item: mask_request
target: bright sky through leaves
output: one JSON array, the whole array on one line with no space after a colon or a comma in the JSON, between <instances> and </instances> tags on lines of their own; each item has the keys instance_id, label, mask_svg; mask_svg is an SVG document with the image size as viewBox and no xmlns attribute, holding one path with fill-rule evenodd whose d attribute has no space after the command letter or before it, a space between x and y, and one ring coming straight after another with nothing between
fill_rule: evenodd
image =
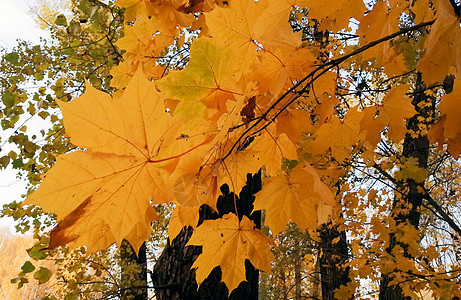
<instances>
[{"instance_id":1,"label":"bright sky through leaves","mask_svg":"<svg viewBox=\"0 0 461 300\"><path fill-rule=\"evenodd\" d=\"M16 45L16 40L19 39L29 41L33 43L39 43L39 37L47 38L49 35L47 31L41 30L29 14L29 7L33 0L2 0L1 6L5 8L0 10L0 47L11 49ZM25 181L15 178L17 172L8 168L0 172L0 193L2 196L0 199L0 205L20 200L22 195L25 191ZM6 218L1 218L0 223L5 225L10 231L15 232L11 227L11 222ZM2 142L12 133L0 131ZM8 148L2 150L2 156L4 151Z\"/></svg>"},{"instance_id":2,"label":"bright sky through leaves","mask_svg":"<svg viewBox=\"0 0 461 300\"><path fill-rule=\"evenodd\" d=\"M108 66L104 75L86 69L82 72L89 83L83 95L45 99L61 108L65 134L78 149L67 148L56 152L56 162L42 178L39 188L25 201L57 214L58 225L52 229L48 250L66 244L87 246L92 252L127 239L137 250L150 234L155 205L171 203L177 206L169 233L175 236L183 225L195 227L190 244L203 246L203 253L194 263L199 284L216 265L222 266L224 284L231 290L245 279L242 261L249 259L257 269L268 270L271 262L257 256L271 240L236 210L220 219L197 225L199 207L203 204L216 207L220 187L225 184L237 194L244 186L249 173L263 172L263 188L256 196L255 209L266 211L266 223L273 234L284 231L290 221L313 234L329 222L339 231L346 230L351 237L369 235L380 238L354 246L358 238L342 242L351 244L350 278L370 278L380 282L380 277L413 276L403 288L412 297L410 286L418 278L445 276L448 265L433 272L422 259L429 250L417 236L422 205L427 201L454 231L461 232L432 197L439 197L432 188L426 192L438 170L431 170L431 153L427 135L434 136L441 149L448 147L450 159L457 159L461 150L461 135L456 117L458 85L453 94L445 96L453 87L443 81L448 74L461 74L461 33L459 12L446 0L416 0L378 1L365 7L362 0L257 0L208 1L164 0L118 0L115 4L126 9L122 39L112 41L101 27L85 24L90 20L101 26L97 4L89 0L77 7L88 12L88 18L55 22L58 30L71 35L89 30L101 38L94 45L109 41L100 51L114 50L118 58L106 61L106 55L90 50L88 57L96 59L98 66ZM13 85L2 97L5 128L18 126L13 118L27 97L15 93ZM17 133L12 139L20 148L22 159L12 158L16 165L29 155L52 153ZM377 183L372 189L357 191L365 180L352 181L351 177L375 178L366 172L379 176L378 181L394 187L393 195L385 195ZM81 37L62 52L67 64L75 57L86 58L73 51L83 46ZM34 188L39 182L34 162L29 160L28 175ZM45 72L34 65L30 72L38 82ZM20 66L17 53L4 59L12 65ZM363 214L370 207L382 210L379 217ZM359 258L382 255L361 265ZM179 56L165 63L166 57L177 51ZM362 265L368 265L373 271L363 272ZM356 28L347 28L351 17ZM73 86L71 78L63 87ZM61 67L61 61L49 65ZM47 164L53 165L54 155Z\"/></svg>"}]
</instances>

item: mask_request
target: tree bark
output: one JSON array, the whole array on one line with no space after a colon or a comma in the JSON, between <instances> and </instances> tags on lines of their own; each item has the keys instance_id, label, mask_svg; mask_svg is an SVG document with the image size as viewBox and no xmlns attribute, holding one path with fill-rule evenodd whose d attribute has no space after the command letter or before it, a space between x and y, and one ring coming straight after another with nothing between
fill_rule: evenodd
<instances>
[{"instance_id":1,"label":"tree bark","mask_svg":"<svg viewBox=\"0 0 461 300\"><path fill-rule=\"evenodd\" d=\"M135 251L127 240L123 240L120 248L121 262L121 299L125 300L144 300L148 299L147 278L147 270L146 247L145 242L141 245L137 256Z\"/></svg>"},{"instance_id":2,"label":"tree bark","mask_svg":"<svg viewBox=\"0 0 461 300\"><path fill-rule=\"evenodd\" d=\"M302 294L301 283L302 279L301 274L301 269L302 257L301 257L298 252L297 255L294 268L295 276L295 299L297 300L301 300L302 298Z\"/></svg>"},{"instance_id":3,"label":"tree bark","mask_svg":"<svg viewBox=\"0 0 461 300\"><path fill-rule=\"evenodd\" d=\"M396 183L399 189L406 188L407 192L404 196L395 198L391 212L396 222L396 226L408 223L403 226L412 226L418 230L420 219L420 215L419 208L422 204L425 195L419 192L418 187L424 186L424 182L418 182L411 178ZM431 99L424 93L426 86L422 81L421 74L417 72L417 78L415 86L415 93L412 102L417 114L408 120L407 129L411 132L421 132L420 125L426 126L429 124L427 120L431 120L435 110L435 99ZM409 158L413 157L417 159L419 168L427 169L429 153L429 142L427 134L419 134L416 136L407 133L404 140L403 147L403 157ZM400 299L411 300L411 297L405 297L401 288L398 284L390 284L394 274L390 274L383 274L380 286L379 300L383 300ZM407 251L408 247L404 242L397 240L395 234L391 234L388 247L386 248L386 252L392 255L392 250L398 245L402 247L405 257L412 258ZM424 105L429 102L430 105Z\"/></svg>"},{"instance_id":4,"label":"tree bark","mask_svg":"<svg viewBox=\"0 0 461 300\"><path fill-rule=\"evenodd\" d=\"M337 227L330 223L328 224L324 224L318 229L320 237L320 243L319 247L321 252L320 261L320 276L322 295L322 300L335 300L334 291L342 285L346 285L350 281L349 274L349 268L343 268L344 264L348 259L348 252L346 234L344 231L338 231ZM339 238L340 240L335 243L333 241Z\"/></svg>"},{"instance_id":5,"label":"tree bark","mask_svg":"<svg viewBox=\"0 0 461 300\"><path fill-rule=\"evenodd\" d=\"M177 300L181 299L190 300L207 299L211 300L232 299L238 300L247 299L258 299L258 293L259 271L254 268L249 261L245 262L247 281L241 283L230 295L226 286L221 281L221 269L216 267L198 288L195 277L195 270L190 269L193 263L202 250L200 246L185 246L193 233L193 229L189 227L183 229L171 243L168 243L156 264L153 271L152 279L156 293L157 300ZM218 212L215 212L204 204L200 209L199 225L205 220L216 219L230 212L235 213L235 202L240 219L244 215L248 217L255 222L258 229L261 225L261 216L260 212L253 212L254 194L261 189L261 176L259 172L253 176L247 174L247 185L243 188L238 197L233 193L230 192L227 185L223 185L221 188L222 195L218 198L217 204Z\"/></svg>"}]
</instances>

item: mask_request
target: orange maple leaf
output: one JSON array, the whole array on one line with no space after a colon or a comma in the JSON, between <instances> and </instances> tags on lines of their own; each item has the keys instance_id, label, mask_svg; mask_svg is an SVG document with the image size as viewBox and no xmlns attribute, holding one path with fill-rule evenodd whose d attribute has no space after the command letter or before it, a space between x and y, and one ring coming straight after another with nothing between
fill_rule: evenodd
<instances>
[{"instance_id":1,"label":"orange maple leaf","mask_svg":"<svg viewBox=\"0 0 461 300\"><path fill-rule=\"evenodd\" d=\"M384 128L388 126L388 130L387 134L390 139L397 142L404 138L406 132L405 119L411 118L416 112L409 98L405 97L410 85L406 84L403 84L391 89L385 97L382 103L377 110L372 107L366 108L364 111L364 116L360 123L361 131L366 131L367 133L365 139L369 141L375 147L381 138L380 133ZM378 117L374 118L378 110Z\"/></svg>"},{"instance_id":2,"label":"orange maple leaf","mask_svg":"<svg viewBox=\"0 0 461 300\"><path fill-rule=\"evenodd\" d=\"M316 132L317 138L311 143L311 152L314 154L324 153L329 148L331 149L331 153L338 161L342 161L350 155L352 146L356 144L361 138L363 134L360 131L359 127L360 121L363 116L356 108L351 108L346 115L343 120L339 119L338 117L334 117L326 123L322 124L320 128Z\"/></svg>"},{"instance_id":3,"label":"orange maple leaf","mask_svg":"<svg viewBox=\"0 0 461 300\"><path fill-rule=\"evenodd\" d=\"M241 282L246 280L245 271L245 260L248 259L253 265L256 268L264 271L270 273L273 256L269 246L273 241L259 230L254 228L255 224L244 215L240 222L236 215L231 213L224 215L220 220L207 220L197 227L187 245L195 245L200 246L204 245L202 254L199 255L191 268L197 268L196 273L196 277L198 284L202 283L208 275L216 266L220 266L222 271L222 280L227 286L229 291L234 290Z\"/></svg>"},{"instance_id":4,"label":"orange maple leaf","mask_svg":"<svg viewBox=\"0 0 461 300\"><path fill-rule=\"evenodd\" d=\"M348 26L349 24L349 19L352 17L358 20L360 20L366 9L362 0L339 0L334 2L327 0L310 0L307 5L309 8L309 18L316 19L321 22L321 30L327 29L336 32Z\"/></svg>"},{"instance_id":5,"label":"orange maple leaf","mask_svg":"<svg viewBox=\"0 0 461 300\"><path fill-rule=\"evenodd\" d=\"M417 70L421 72L423 79L426 84L432 84L436 82L442 82L447 74L454 68L457 78L461 78L461 29L459 25L461 19L455 13L449 1L444 0L440 0L435 2L437 3L437 19L431 28L431 32L426 42L426 50L425 54L418 64Z\"/></svg>"},{"instance_id":6,"label":"orange maple leaf","mask_svg":"<svg viewBox=\"0 0 461 300\"><path fill-rule=\"evenodd\" d=\"M401 11L398 7L391 9L390 10L386 2L379 2L374 5L373 10L360 20L360 27L357 31L357 35L361 36L361 43L364 45L389 35L399 30L398 23ZM362 53L362 60L374 60L375 62L374 67L384 66L387 72L391 74L400 74L406 70L402 55L398 55L392 47L390 42L389 41L381 43Z\"/></svg>"},{"instance_id":7,"label":"orange maple leaf","mask_svg":"<svg viewBox=\"0 0 461 300\"><path fill-rule=\"evenodd\" d=\"M320 205L322 204L334 206L335 202L332 194L328 187L321 181L314 168L306 164L299 164L289 175L272 177L265 178L263 189L255 195L254 210L266 209L266 223L274 234L284 231L287 224L291 221L295 222L300 229L315 230L317 226L318 216L318 209L324 209ZM325 219L321 215L320 219Z\"/></svg>"},{"instance_id":8,"label":"orange maple leaf","mask_svg":"<svg viewBox=\"0 0 461 300\"><path fill-rule=\"evenodd\" d=\"M150 223L155 215L155 211L150 203L159 185L164 186L162 177L169 176L177 163L185 144L191 144L192 140L177 139L179 122L165 112L164 99L156 89L154 84L146 79L139 69L125 91L121 96L113 99L108 95L89 86L82 96L69 103L60 103L64 118L64 125L72 143L86 149L86 151L77 151L58 157L56 164L45 176L39 188L26 200L26 204L35 204L58 215L60 223L51 233L51 247L73 242L77 245L87 245L91 251L103 249L114 243L127 239L136 249L150 235Z\"/></svg>"},{"instance_id":9,"label":"orange maple leaf","mask_svg":"<svg viewBox=\"0 0 461 300\"><path fill-rule=\"evenodd\" d=\"M446 138L449 150L454 157L458 157L461 152L461 121L460 117L461 111L461 107L459 104L459 100L461 96L461 80L455 79L453 87L453 91L449 94L442 96L442 100L439 106L441 116L438 122L431 128L429 136L432 143L438 141L441 145Z\"/></svg>"},{"instance_id":10,"label":"orange maple leaf","mask_svg":"<svg viewBox=\"0 0 461 300\"><path fill-rule=\"evenodd\" d=\"M278 170L280 170L282 161L283 158L290 159L297 159L297 148L295 144L291 141L285 133L275 134L275 130L267 129L262 136L258 138L253 149L258 152L254 155L262 161L260 162L264 162L265 168L265 173L268 175L276 175Z\"/></svg>"},{"instance_id":11,"label":"orange maple leaf","mask_svg":"<svg viewBox=\"0 0 461 300\"><path fill-rule=\"evenodd\" d=\"M207 25L211 36L225 45L230 46L240 53L240 60L238 64L241 73L245 74L248 71L256 56L256 52L259 47L259 43L266 47L283 36L280 32L287 33L286 29L289 25L288 21L293 3L289 1L271 1L263 0L259 1L236 0L229 2L229 6L223 8L217 7L212 11L205 14ZM295 35L290 29L290 34Z\"/></svg>"}]
</instances>

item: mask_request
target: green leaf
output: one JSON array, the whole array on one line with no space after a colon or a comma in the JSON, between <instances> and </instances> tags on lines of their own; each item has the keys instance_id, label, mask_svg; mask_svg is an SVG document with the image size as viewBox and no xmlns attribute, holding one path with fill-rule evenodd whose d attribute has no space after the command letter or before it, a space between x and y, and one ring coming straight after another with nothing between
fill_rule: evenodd
<instances>
[{"instance_id":1,"label":"green leaf","mask_svg":"<svg viewBox=\"0 0 461 300\"><path fill-rule=\"evenodd\" d=\"M79 22L71 22L68 28L69 33L72 35L76 35L81 32L81 26ZM76 41L79 42L81 41Z\"/></svg>"},{"instance_id":2,"label":"green leaf","mask_svg":"<svg viewBox=\"0 0 461 300\"><path fill-rule=\"evenodd\" d=\"M45 119L50 115L49 113L45 111L42 111L37 114L43 119Z\"/></svg>"},{"instance_id":3,"label":"green leaf","mask_svg":"<svg viewBox=\"0 0 461 300\"><path fill-rule=\"evenodd\" d=\"M10 157L6 156L4 156L0 158L0 166L4 168L6 168L8 165L10 161Z\"/></svg>"},{"instance_id":4,"label":"green leaf","mask_svg":"<svg viewBox=\"0 0 461 300\"><path fill-rule=\"evenodd\" d=\"M195 41L192 46L190 52L191 59L187 66L182 70L172 72L161 80L157 82L157 86L171 99L182 99L175 110L175 114L179 113L188 116L189 121L202 117L206 109L206 105L201 101L197 100L207 98L213 91L217 91L222 88L229 90L233 89L222 86L220 81L224 79L223 75L232 68L231 63L239 54L231 48L227 48L210 39L203 38ZM216 78L219 78L218 82Z\"/></svg>"},{"instance_id":5,"label":"green leaf","mask_svg":"<svg viewBox=\"0 0 461 300\"><path fill-rule=\"evenodd\" d=\"M299 163L299 161L295 160L291 160L284 158L282 161L282 169L285 170L289 171L295 168Z\"/></svg>"},{"instance_id":6,"label":"green leaf","mask_svg":"<svg viewBox=\"0 0 461 300\"><path fill-rule=\"evenodd\" d=\"M12 164L13 168L17 169L18 168L22 168L20 167L24 166L23 160L21 159L15 159Z\"/></svg>"},{"instance_id":7,"label":"green leaf","mask_svg":"<svg viewBox=\"0 0 461 300\"><path fill-rule=\"evenodd\" d=\"M28 153L35 153L37 149L41 148L32 142L28 141L27 140L24 144L24 150Z\"/></svg>"},{"instance_id":8,"label":"green leaf","mask_svg":"<svg viewBox=\"0 0 461 300\"><path fill-rule=\"evenodd\" d=\"M24 273L29 273L35 270L35 266L29 261L26 261L21 268Z\"/></svg>"},{"instance_id":9,"label":"green leaf","mask_svg":"<svg viewBox=\"0 0 461 300\"><path fill-rule=\"evenodd\" d=\"M10 121L6 119L2 119L0 123L3 130L5 130L11 127L10 125Z\"/></svg>"},{"instance_id":10,"label":"green leaf","mask_svg":"<svg viewBox=\"0 0 461 300\"><path fill-rule=\"evenodd\" d=\"M23 288L21 287L25 284L23 283L28 283L28 281L29 283L28 278L23 277L19 277L20 281L18 284L18 289L21 288Z\"/></svg>"},{"instance_id":11,"label":"green leaf","mask_svg":"<svg viewBox=\"0 0 461 300\"><path fill-rule=\"evenodd\" d=\"M34 74L34 78L38 81L40 81L44 79L44 75L41 73L38 72Z\"/></svg>"},{"instance_id":12,"label":"green leaf","mask_svg":"<svg viewBox=\"0 0 461 300\"><path fill-rule=\"evenodd\" d=\"M77 6L80 10L84 11L89 7L90 7L91 4L87 1L80 1L78 5Z\"/></svg>"},{"instance_id":13,"label":"green leaf","mask_svg":"<svg viewBox=\"0 0 461 300\"><path fill-rule=\"evenodd\" d=\"M39 281L39 284L42 284L46 282L51 278L52 274L52 273L49 269L42 267L41 267L34 273L33 277Z\"/></svg>"},{"instance_id":14,"label":"green leaf","mask_svg":"<svg viewBox=\"0 0 461 300\"><path fill-rule=\"evenodd\" d=\"M55 21L55 24L58 25L63 26L67 26L67 22L66 18L63 14L59 14L61 15L58 15Z\"/></svg>"},{"instance_id":15,"label":"green leaf","mask_svg":"<svg viewBox=\"0 0 461 300\"><path fill-rule=\"evenodd\" d=\"M8 208L14 210L18 208L18 205L16 201L14 201L8 204Z\"/></svg>"},{"instance_id":16,"label":"green leaf","mask_svg":"<svg viewBox=\"0 0 461 300\"><path fill-rule=\"evenodd\" d=\"M35 245L31 248L27 250L28 254L32 259L36 260L40 260L45 259L49 255L45 252L41 250L45 247L44 246L40 244L36 244L38 245Z\"/></svg>"},{"instance_id":17,"label":"green leaf","mask_svg":"<svg viewBox=\"0 0 461 300\"><path fill-rule=\"evenodd\" d=\"M14 65L18 65L19 57L18 53L16 52L12 52L10 53L5 55L5 59L10 63Z\"/></svg>"},{"instance_id":18,"label":"green leaf","mask_svg":"<svg viewBox=\"0 0 461 300\"><path fill-rule=\"evenodd\" d=\"M8 153L8 157L10 157L12 159L16 159L17 157L17 153L13 151L11 151Z\"/></svg>"},{"instance_id":19,"label":"green leaf","mask_svg":"<svg viewBox=\"0 0 461 300\"><path fill-rule=\"evenodd\" d=\"M73 300L77 299L77 294L69 294L65 296L64 299L65 300Z\"/></svg>"},{"instance_id":20,"label":"green leaf","mask_svg":"<svg viewBox=\"0 0 461 300\"><path fill-rule=\"evenodd\" d=\"M12 93L8 92L5 92L2 97L2 100L5 105L5 106L9 108L13 106L15 101L15 97Z\"/></svg>"}]
</instances>

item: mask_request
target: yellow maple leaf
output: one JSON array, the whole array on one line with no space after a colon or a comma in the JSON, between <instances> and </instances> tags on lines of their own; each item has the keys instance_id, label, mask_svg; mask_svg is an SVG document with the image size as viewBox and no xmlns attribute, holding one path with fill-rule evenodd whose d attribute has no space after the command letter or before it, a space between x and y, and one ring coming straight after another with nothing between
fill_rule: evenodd
<instances>
[{"instance_id":1,"label":"yellow maple leaf","mask_svg":"<svg viewBox=\"0 0 461 300\"><path fill-rule=\"evenodd\" d=\"M123 94L115 99L89 86L84 94L70 103L60 103L64 118L64 125L72 143L86 149L86 151L77 151L58 157L57 162L45 176L39 188L26 200L26 204L35 204L58 215L59 224L52 234L51 245L56 246L73 241L77 245L88 245L91 251L105 248L114 242L120 242L125 238L133 245L139 245L150 235L150 223L155 213L150 203L159 185L163 185L163 177L168 176L176 164L185 144L192 145L194 139L177 139L179 122L165 112L164 99L156 89L154 84L146 79L139 69Z\"/></svg>"},{"instance_id":2,"label":"yellow maple leaf","mask_svg":"<svg viewBox=\"0 0 461 300\"><path fill-rule=\"evenodd\" d=\"M283 46L279 45L278 47L271 47L267 50L260 52L253 68L255 69L252 75L254 81L258 82L258 90L262 93L271 92L272 95L277 96L284 87L286 89L292 86L293 81L300 79L314 69L316 60L314 56L309 49L295 46Z\"/></svg>"},{"instance_id":3,"label":"yellow maple leaf","mask_svg":"<svg viewBox=\"0 0 461 300\"><path fill-rule=\"evenodd\" d=\"M339 104L340 103L339 99L335 96L331 96L327 94L323 93L320 97L317 97L317 99L320 103L316 108L314 112L316 114L318 114L319 118L318 120L320 124L322 124L329 120L333 118L336 111L335 106Z\"/></svg>"},{"instance_id":4,"label":"yellow maple leaf","mask_svg":"<svg viewBox=\"0 0 461 300\"><path fill-rule=\"evenodd\" d=\"M204 158L202 157L200 152L192 152L194 153L189 153L183 157L176 167L172 175L165 180L168 182L166 187L167 195L164 196L169 198L171 202L176 202L185 207L199 207L203 204L206 204L216 211L217 191L218 186L217 179L209 165L205 164ZM171 190L171 195L168 194Z\"/></svg>"},{"instance_id":5,"label":"yellow maple leaf","mask_svg":"<svg viewBox=\"0 0 461 300\"><path fill-rule=\"evenodd\" d=\"M381 124L389 127L388 135L392 140L397 141L403 139L406 132L405 119L411 118L416 112L410 100L406 95L410 86L407 83L393 88L390 90L383 101L382 107L378 118Z\"/></svg>"},{"instance_id":6,"label":"yellow maple leaf","mask_svg":"<svg viewBox=\"0 0 461 300\"><path fill-rule=\"evenodd\" d=\"M381 139L381 132L384 128L378 125L379 122L375 118L377 110L375 107L367 107L362 111L363 117L360 122L360 131L365 132L364 141L369 142L374 148L378 144Z\"/></svg>"},{"instance_id":7,"label":"yellow maple leaf","mask_svg":"<svg viewBox=\"0 0 461 300\"><path fill-rule=\"evenodd\" d=\"M261 168L263 163L260 160L257 155L257 152L251 148L240 151L233 151L223 162L218 158L219 167L217 171L219 172L218 181L218 187L223 184L227 183L232 191L236 192L240 191L242 187L246 185L247 179L247 173L256 173ZM234 143L228 142L227 147L223 147L223 149L228 149ZM224 153L228 153L225 150Z\"/></svg>"},{"instance_id":8,"label":"yellow maple leaf","mask_svg":"<svg viewBox=\"0 0 461 300\"><path fill-rule=\"evenodd\" d=\"M119 7L126 8L125 17L127 21L131 21L139 17L148 17L161 16L161 19L164 20L165 25L169 25L171 30L174 30L177 24L184 27L191 25L194 19L193 16L184 13L178 9L189 1L185 0L167 0L163 1L139 0L117 0L115 4Z\"/></svg>"},{"instance_id":9,"label":"yellow maple leaf","mask_svg":"<svg viewBox=\"0 0 461 300\"><path fill-rule=\"evenodd\" d=\"M127 25L124 29L124 36L116 42L116 46L126 51L124 54L124 60L129 55L139 56L137 55L154 57L158 56L166 47L171 45L174 41L174 38L179 35L179 30L170 33L166 30L162 28L163 24L160 20L142 16L131 26Z\"/></svg>"},{"instance_id":10,"label":"yellow maple leaf","mask_svg":"<svg viewBox=\"0 0 461 300\"><path fill-rule=\"evenodd\" d=\"M261 137L257 139L256 143L253 149L257 152L255 155L262 162L264 162L266 174L271 175L276 175L278 171L281 167L282 159L284 158L292 160L297 158L297 149L295 144L290 140L286 134L282 133L276 135L274 131L267 130Z\"/></svg>"},{"instance_id":11,"label":"yellow maple leaf","mask_svg":"<svg viewBox=\"0 0 461 300\"><path fill-rule=\"evenodd\" d=\"M415 2L414 2L412 8L411 6L411 10L415 15L415 23L418 24L427 21L432 20L434 16L434 10L429 10L426 8L430 7L430 0L419 0Z\"/></svg>"},{"instance_id":12,"label":"yellow maple leaf","mask_svg":"<svg viewBox=\"0 0 461 300\"><path fill-rule=\"evenodd\" d=\"M197 227L187 245L195 245L200 246L204 245L202 254L199 255L191 268L197 268L196 273L197 284L201 284L213 269L217 266L221 266L222 276L222 280L227 286L229 291L234 290L241 282L246 280L245 271L245 260L247 259L252 263L254 267L269 273L271 270L271 263L273 256L269 246L273 241L259 230L254 228L255 224L244 215L240 222L236 215L231 213L224 215L220 220L207 220Z\"/></svg>"},{"instance_id":13,"label":"yellow maple leaf","mask_svg":"<svg viewBox=\"0 0 461 300\"><path fill-rule=\"evenodd\" d=\"M457 135L461 134L461 117L460 119L461 111L461 106L459 105L459 101L461 94L461 80L455 79L453 87L453 91L449 94L443 96L439 108L442 115L446 115L446 118L444 126L444 131L445 137L453 139L457 137Z\"/></svg>"},{"instance_id":14,"label":"yellow maple leaf","mask_svg":"<svg viewBox=\"0 0 461 300\"><path fill-rule=\"evenodd\" d=\"M225 45L230 46L240 53L240 59L238 63L239 70L239 74L244 74L249 72L251 65L256 57L256 52L261 43L265 48L274 41L284 36L280 32L288 33L285 29L290 26L288 22L292 4L288 1L270 1L264 0L258 1L234 0L229 2L228 7L217 7L212 11L205 14L206 18L206 22L211 36ZM290 34L295 34L290 30Z\"/></svg>"},{"instance_id":15,"label":"yellow maple leaf","mask_svg":"<svg viewBox=\"0 0 461 300\"><path fill-rule=\"evenodd\" d=\"M446 139L451 154L455 157L458 157L461 152L461 121L460 117L461 111L459 103L459 100L461 96L461 80L455 79L452 92L446 95L442 96L442 100L439 106L441 116L438 122L432 126L428 136L432 142L439 142L439 148L443 143Z\"/></svg>"},{"instance_id":16,"label":"yellow maple leaf","mask_svg":"<svg viewBox=\"0 0 461 300\"><path fill-rule=\"evenodd\" d=\"M306 111L297 109L293 109L287 108L277 117L276 124L276 130L277 134L286 134L292 143L296 144L301 136L302 132L309 131L312 127L309 120L310 114Z\"/></svg>"},{"instance_id":17,"label":"yellow maple leaf","mask_svg":"<svg viewBox=\"0 0 461 300\"><path fill-rule=\"evenodd\" d=\"M127 21L131 21L139 16L149 16L151 15L151 11L150 7L149 0L118 0L114 3L118 6L126 9L125 13L125 17Z\"/></svg>"},{"instance_id":18,"label":"yellow maple leaf","mask_svg":"<svg viewBox=\"0 0 461 300\"><path fill-rule=\"evenodd\" d=\"M335 202L332 194L328 187L321 181L314 168L306 164L300 164L292 170L290 174L285 176L281 175L264 179L264 186L262 190L255 195L256 199L253 206L255 210L266 209L266 223L274 234L284 231L287 224L291 221L295 222L300 229L309 230L315 230L317 226L318 215L318 211L320 204L334 206ZM326 217L322 214L321 217L323 221Z\"/></svg>"},{"instance_id":19,"label":"yellow maple leaf","mask_svg":"<svg viewBox=\"0 0 461 300\"><path fill-rule=\"evenodd\" d=\"M314 154L324 153L330 147L332 154L338 161L342 161L350 155L352 146L356 144L361 139L363 135L360 131L359 126L361 120L363 116L356 107L350 109L342 121L339 117L334 117L326 123L322 124L315 134L317 135L316 139L311 143L310 148L311 152Z\"/></svg>"},{"instance_id":20,"label":"yellow maple leaf","mask_svg":"<svg viewBox=\"0 0 461 300\"><path fill-rule=\"evenodd\" d=\"M386 2L377 2L374 6L372 11L362 18L359 29L357 31L357 35L359 35L361 39L361 43L364 45L389 35L399 30L398 23L401 12L398 8L389 9L389 8ZM388 63L393 63L394 72L399 72L399 66L405 66L401 63L396 65L396 62L401 62L397 59L397 55L391 46L391 42L387 41L374 46L362 54L362 60L374 60L376 67L383 66L387 66Z\"/></svg>"},{"instance_id":21,"label":"yellow maple leaf","mask_svg":"<svg viewBox=\"0 0 461 300\"><path fill-rule=\"evenodd\" d=\"M139 68L142 68L143 72L147 78L151 79L156 78L160 78L164 75L165 71L165 67L160 65L155 65L157 60L151 57L137 56L133 56L127 58L127 59L111 69L110 74L112 75L111 86L116 87L119 91L125 89L131 79Z\"/></svg>"},{"instance_id":22,"label":"yellow maple leaf","mask_svg":"<svg viewBox=\"0 0 461 300\"><path fill-rule=\"evenodd\" d=\"M418 160L416 157L404 157L400 160L403 164L398 172L395 173L395 178L398 180L408 179L412 179L416 181L417 182L424 182L427 178L427 171L423 168L419 167Z\"/></svg>"},{"instance_id":23,"label":"yellow maple leaf","mask_svg":"<svg viewBox=\"0 0 461 300\"><path fill-rule=\"evenodd\" d=\"M429 85L438 82L442 82L447 74L453 67L456 72L456 77L461 79L461 29L459 25L461 19L455 13L453 8L449 1L445 0L436 0L437 8L437 18L431 29L431 32L426 42L426 50L425 54L418 64L417 70L421 72L424 82Z\"/></svg>"},{"instance_id":24,"label":"yellow maple leaf","mask_svg":"<svg viewBox=\"0 0 461 300\"><path fill-rule=\"evenodd\" d=\"M359 21L366 9L362 0L341 0L332 2L328 0L312 0L308 2L309 14L309 18L316 19L321 22L320 30L328 29L335 32L348 27L351 16Z\"/></svg>"},{"instance_id":25,"label":"yellow maple leaf","mask_svg":"<svg viewBox=\"0 0 461 300\"><path fill-rule=\"evenodd\" d=\"M377 107L377 109L371 107L367 108L363 111L364 116L360 123L361 131L367 131L366 138L374 147L380 141L380 133L385 127L389 127L387 134L390 139L397 142L404 138L406 131L405 120L412 117L416 112L409 98L405 96L411 86L408 84L403 84L396 87L393 87L384 98L382 104ZM380 113L375 119L376 112Z\"/></svg>"},{"instance_id":26,"label":"yellow maple leaf","mask_svg":"<svg viewBox=\"0 0 461 300\"><path fill-rule=\"evenodd\" d=\"M168 235L171 242L181 231L185 226L190 226L194 228L197 226L199 219L199 206L193 207L187 207L177 204L175 208L171 214L168 226Z\"/></svg>"},{"instance_id":27,"label":"yellow maple leaf","mask_svg":"<svg viewBox=\"0 0 461 300\"><path fill-rule=\"evenodd\" d=\"M226 101L235 101L234 94L243 95L245 85L242 86L239 81L241 79L235 75L238 71L237 62L241 56L234 49L225 47L217 43L215 39L201 38L193 42L191 49L191 60L184 70L174 71L157 83L158 87L166 93L167 97L181 100L174 114L185 113L190 117L185 121L197 120L197 118L211 118L215 121L223 114L227 112Z\"/></svg>"},{"instance_id":28,"label":"yellow maple leaf","mask_svg":"<svg viewBox=\"0 0 461 300\"><path fill-rule=\"evenodd\" d=\"M359 28L357 31L357 35L359 35L364 42L363 45L379 39L386 36L399 30L398 24L396 21L398 20L400 13L399 11L394 9L390 9L387 2L379 2L374 5L372 10L364 17L361 20Z\"/></svg>"}]
</instances>

